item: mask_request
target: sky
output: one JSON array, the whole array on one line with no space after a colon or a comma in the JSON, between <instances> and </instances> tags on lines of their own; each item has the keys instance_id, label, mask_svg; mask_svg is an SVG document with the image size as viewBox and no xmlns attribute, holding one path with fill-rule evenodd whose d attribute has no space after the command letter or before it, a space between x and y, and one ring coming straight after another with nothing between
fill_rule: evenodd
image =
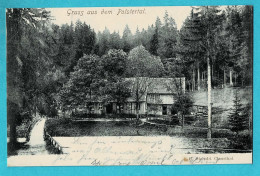
<instances>
[{"instance_id":1,"label":"sky","mask_svg":"<svg viewBox=\"0 0 260 176\"><path fill-rule=\"evenodd\" d=\"M180 29L187 16L189 16L191 11L191 6L166 6L164 7L101 7L95 8L97 7L91 8L48 8L47 10L51 11L51 15L52 15L54 19L52 22L59 25L73 22L74 24L78 20L85 22L91 26L95 31L95 32L102 31L107 27L110 32L118 31L121 35L127 23L129 27L133 33L135 33L137 26L139 30L147 29L148 25L154 24L158 15L162 22L166 10L169 15L174 19L177 25L177 29Z\"/></svg>"}]
</instances>

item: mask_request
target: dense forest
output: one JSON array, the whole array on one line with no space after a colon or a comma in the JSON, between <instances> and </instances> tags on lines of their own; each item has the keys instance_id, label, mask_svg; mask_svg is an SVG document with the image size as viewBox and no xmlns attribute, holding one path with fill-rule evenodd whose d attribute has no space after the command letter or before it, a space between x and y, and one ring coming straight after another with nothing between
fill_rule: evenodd
<instances>
[{"instance_id":1,"label":"dense forest","mask_svg":"<svg viewBox=\"0 0 260 176\"><path fill-rule=\"evenodd\" d=\"M78 21L74 23L59 26L51 22L51 14L44 9L7 9L6 15L7 25L7 60L8 122L13 130L11 134L15 135L15 128L24 118L31 118L34 113L39 112L48 116L56 116L58 108L71 108L77 106L86 105L96 98L95 96L102 97L104 102L116 98L118 102L122 102L130 95L130 91L127 87L129 83L122 78L137 77L186 77L186 91L206 91L208 75L208 65L210 65L210 75L212 88L228 86L248 86L252 85L253 36L252 32L253 26L252 6L228 6L224 9L216 6L207 8L201 7L194 7L191 11L180 30L177 29L175 21L166 11L162 19L158 18L146 29L137 29L132 32L127 24L121 36L118 31L111 31L107 28L103 31L96 31L85 22ZM11 139L15 139L14 135Z\"/></svg>"}]
</instances>

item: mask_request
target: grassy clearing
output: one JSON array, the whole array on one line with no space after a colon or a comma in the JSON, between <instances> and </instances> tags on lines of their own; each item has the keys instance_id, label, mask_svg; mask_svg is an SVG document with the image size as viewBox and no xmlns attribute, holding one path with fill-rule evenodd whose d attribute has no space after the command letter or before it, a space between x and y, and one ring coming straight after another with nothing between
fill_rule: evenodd
<instances>
[{"instance_id":1,"label":"grassy clearing","mask_svg":"<svg viewBox=\"0 0 260 176\"><path fill-rule=\"evenodd\" d=\"M226 87L228 88L218 89L213 89L212 92L212 101L213 105L212 108L212 126L218 128L228 128L228 118L233 109L234 103L233 104L234 96L236 91L238 92L238 96L241 101L241 104L245 106L247 104L251 102L252 102L252 87L240 88L230 87ZM189 93L190 95L193 99L195 105L207 106L207 91L194 91L196 92L191 92ZM194 125L196 126L207 126L207 118L202 119L204 118L198 120L197 124Z\"/></svg>"}]
</instances>

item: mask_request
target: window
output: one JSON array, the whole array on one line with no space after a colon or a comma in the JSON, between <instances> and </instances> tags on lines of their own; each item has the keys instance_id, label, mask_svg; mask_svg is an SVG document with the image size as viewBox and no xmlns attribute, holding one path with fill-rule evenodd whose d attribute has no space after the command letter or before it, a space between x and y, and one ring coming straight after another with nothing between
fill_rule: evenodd
<instances>
[{"instance_id":1,"label":"window","mask_svg":"<svg viewBox=\"0 0 260 176\"><path fill-rule=\"evenodd\" d=\"M90 113L94 113L94 105L90 105Z\"/></svg>"},{"instance_id":2,"label":"window","mask_svg":"<svg viewBox=\"0 0 260 176\"><path fill-rule=\"evenodd\" d=\"M124 106L122 105L120 105L120 111L123 112L124 108Z\"/></svg>"},{"instance_id":3,"label":"window","mask_svg":"<svg viewBox=\"0 0 260 176\"><path fill-rule=\"evenodd\" d=\"M153 93L151 96L151 101L154 102L155 100L155 95Z\"/></svg>"},{"instance_id":4,"label":"window","mask_svg":"<svg viewBox=\"0 0 260 176\"><path fill-rule=\"evenodd\" d=\"M130 103L126 103L126 109L128 113L131 111L131 104Z\"/></svg>"},{"instance_id":5,"label":"window","mask_svg":"<svg viewBox=\"0 0 260 176\"><path fill-rule=\"evenodd\" d=\"M132 105L132 110L135 110L136 104L134 102Z\"/></svg>"},{"instance_id":6,"label":"window","mask_svg":"<svg viewBox=\"0 0 260 176\"><path fill-rule=\"evenodd\" d=\"M166 105L162 105L162 115L167 115L167 106Z\"/></svg>"},{"instance_id":7,"label":"window","mask_svg":"<svg viewBox=\"0 0 260 176\"><path fill-rule=\"evenodd\" d=\"M99 105L99 110L103 110L103 106L100 102Z\"/></svg>"},{"instance_id":8,"label":"window","mask_svg":"<svg viewBox=\"0 0 260 176\"><path fill-rule=\"evenodd\" d=\"M158 94L150 94L149 97L149 101L155 103L160 100L160 95Z\"/></svg>"}]
</instances>

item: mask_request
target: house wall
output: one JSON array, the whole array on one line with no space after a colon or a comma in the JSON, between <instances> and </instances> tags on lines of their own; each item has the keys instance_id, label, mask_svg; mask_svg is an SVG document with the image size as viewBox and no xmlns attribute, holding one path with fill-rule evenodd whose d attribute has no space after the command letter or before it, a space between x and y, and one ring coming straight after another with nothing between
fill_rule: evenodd
<instances>
[{"instance_id":1,"label":"house wall","mask_svg":"<svg viewBox=\"0 0 260 176\"><path fill-rule=\"evenodd\" d=\"M139 114L146 114L146 102L142 102L141 104L140 102L140 107Z\"/></svg>"},{"instance_id":2,"label":"house wall","mask_svg":"<svg viewBox=\"0 0 260 176\"><path fill-rule=\"evenodd\" d=\"M102 103L93 103L93 107L91 111L90 112L89 108L86 107L82 108L77 108L77 111L82 113L93 114L102 114L105 109L103 108L105 108Z\"/></svg>"},{"instance_id":3,"label":"house wall","mask_svg":"<svg viewBox=\"0 0 260 176\"><path fill-rule=\"evenodd\" d=\"M147 103L150 104L173 104L174 101L173 96L172 94L148 94L147 97Z\"/></svg>"},{"instance_id":4,"label":"house wall","mask_svg":"<svg viewBox=\"0 0 260 176\"><path fill-rule=\"evenodd\" d=\"M132 102L127 102L129 103L125 103L124 108L124 113L129 114L135 114L136 112L136 106L135 108L136 104Z\"/></svg>"},{"instance_id":5,"label":"house wall","mask_svg":"<svg viewBox=\"0 0 260 176\"><path fill-rule=\"evenodd\" d=\"M94 113L97 114L102 114L103 110L104 107L102 103L95 103L94 106Z\"/></svg>"},{"instance_id":6,"label":"house wall","mask_svg":"<svg viewBox=\"0 0 260 176\"><path fill-rule=\"evenodd\" d=\"M167 105L167 115L170 115L171 113L172 105Z\"/></svg>"},{"instance_id":7,"label":"house wall","mask_svg":"<svg viewBox=\"0 0 260 176\"><path fill-rule=\"evenodd\" d=\"M154 105L148 104L147 107L147 112L148 114L159 115L163 115L163 106L166 106L167 108L167 115L170 115L171 113L171 105L169 104L158 104L160 105L152 104ZM156 106L157 109L155 110L153 110L155 109L150 107L152 106Z\"/></svg>"},{"instance_id":8,"label":"house wall","mask_svg":"<svg viewBox=\"0 0 260 176\"><path fill-rule=\"evenodd\" d=\"M162 100L160 104L153 104L153 106L157 106L157 110L150 110L152 109L148 106L152 106L150 104L146 105L148 104L145 102L140 102L140 105L139 114L143 114L143 115L147 113L149 114L162 115L163 108L162 107L163 105L167 105L167 114L171 114L171 104L173 104L173 99L171 95L160 95L160 99ZM126 114L136 114L136 103L132 102L129 102L124 104L123 109L121 109L121 112ZM94 103L92 111L90 113L87 108L84 110L88 113L99 114L106 113L106 107L101 103ZM112 103L112 113L118 113L120 112L119 109L120 107L116 104L118 103Z\"/></svg>"},{"instance_id":9,"label":"house wall","mask_svg":"<svg viewBox=\"0 0 260 176\"><path fill-rule=\"evenodd\" d=\"M88 108L84 108L84 112L90 114L102 114L104 106L103 107L102 103L94 103L93 106L92 110L90 112ZM82 109L79 109L79 111L82 111Z\"/></svg>"},{"instance_id":10,"label":"house wall","mask_svg":"<svg viewBox=\"0 0 260 176\"><path fill-rule=\"evenodd\" d=\"M148 104L147 107L147 113L149 114L158 115L162 115L162 106L160 103L159 105L153 104L154 105ZM152 109L151 105L152 106L156 106L156 110L154 110L154 107Z\"/></svg>"},{"instance_id":11,"label":"house wall","mask_svg":"<svg viewBox=\"0 0 260 176\"><path fill-rule=\"evenodd\" d=\"M136 103L132 102L127 102L129 103L125 103L123 110L123 113L130 114L136 114ZM146 114L146 102L140 102L140 105L139 114Z\"/></svg>"},{"instance_id":12,"label":"house wall","mask_svg":"<svg viewBox=\"0 0 260 176\"><path fill-rule=\"evenodd\" d=\"M113 111L113 113L116 113L117 109L117 107L116 103L113 103L112 107Z\"/></svg>"},{"instance_id":13,"label":"house wall","mask_svg":"<svg viewBox=\"0 0 260 176\"><path fill-rule=\"evenodd\" d=\"M174 101L173 96L174 95L169 94L167 95L160 95L160 99L162 100L162 104L173 104Z\"/></svg>"},{"instance_id":14,"label":"house wall","mask_svg":"<svg viewBox=\"0 0 260 176\"><path fill-rule=\"evenodd\" d=\"M150 104L146 105L148 104L145 102L140 102L140 105L139 114L143 114L143 115L147 113L150 114L160 115L164 114L162 112L163 110L162 105L167 106L167 114L171 114L171 106L173 103L173 96L171 95L159 95L159 96L161 100L160 104L153 104L153 106L157 106L157 110L150 110L152 109L148 106L152 106ZM136 114L136 103L132 102L129 102L124 104L123 109L121 109L121 112L127 114ZM93 109L91 113L97 114L101 114L105 111L106 113L105 108L101 103L96 103L93 105ZM120 111L120 107L116 104L118 103L112 103L112 108L113 112L111 113L119 113Z\"/></svg>"}]
</instances>

